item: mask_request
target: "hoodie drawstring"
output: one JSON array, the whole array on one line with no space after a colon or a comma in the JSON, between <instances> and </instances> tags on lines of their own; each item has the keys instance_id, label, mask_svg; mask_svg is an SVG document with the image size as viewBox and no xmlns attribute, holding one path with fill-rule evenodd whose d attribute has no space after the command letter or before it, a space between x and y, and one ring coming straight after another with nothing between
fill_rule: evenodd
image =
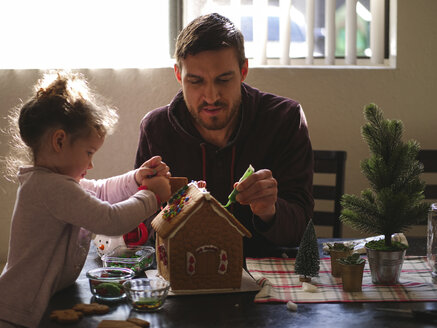
<instances>
[{"instance_id":1,"label":"hoodie drawstring","mask_svg":"<svg viewBox=\"0 0 437 328\"><path fill-rule=\"evenodd\" d=\"M230 191L232 191L234 187L234 172L235 160L236 148L235 144L232 148L231 154L230 178ZM200 145L202 152L202 172L203 180L206 181L206 150L205 143L201 143Z\"/></svg>"},{"instance_id":2,"label":"hoodie drawstring","mask_svg":"<svg viewBox=\"0 0 437 328\"><path fill-rule=\"evenodd\" d=\"M203 180L206 181L206 152L205 143L201 143L200 145L202 150L202 168Z\"/></svg>"},{"instance_id":3,"label":"hoodie drawstring","mask_svg":"<svg viewBox=\"0 0 437 328\"><path fill-rule=\"evenodd\" d=\"M232 148L232 156L231 160L230 177L231 186L230 190L232 191L233 190L234 180L234 171L235 157L236 147L235 144Z\"/></svg>"}]
</instances>

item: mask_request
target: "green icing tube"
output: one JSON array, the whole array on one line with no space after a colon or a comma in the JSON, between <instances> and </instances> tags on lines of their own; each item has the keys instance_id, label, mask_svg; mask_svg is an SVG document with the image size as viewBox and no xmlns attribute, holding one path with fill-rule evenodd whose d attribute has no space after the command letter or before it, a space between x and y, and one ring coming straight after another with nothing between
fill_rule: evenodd
<instances>
[{"instance_id":1,"label":"green icing tube","mask_svg":"<svg viewBox=\"0 0 437 328\"><path fill-rule=\"evenodd\" d=\"M238 192L235 187L228 197L228 201L226 205L224 205L225 208L235 202L236 197L238 193ZM240 179L239 182L241 182L251 175L253 172L254 174L254 169L251 164L249 166L243 175Z\"/></svg>"}]
</instances>

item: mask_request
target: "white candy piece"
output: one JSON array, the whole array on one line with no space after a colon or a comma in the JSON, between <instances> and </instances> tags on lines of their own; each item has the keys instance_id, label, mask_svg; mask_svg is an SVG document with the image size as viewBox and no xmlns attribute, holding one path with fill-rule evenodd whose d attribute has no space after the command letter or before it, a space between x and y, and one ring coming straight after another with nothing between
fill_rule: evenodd
<instances>
[{"instance_id":1,"label":"white candy piece","mask_svg":"<svg viewBox=\"0 0 437 328\"><path fill-rule=\"evenodd\" d=\"M288 301L286 305L288 310L291 311L296 312L297 310L297 304L292 302L293 301Z\"/></svg>"},{"instance_id":2,"label":"white candy piece","mask_svg":"<svg viewBox=\"0 0 437 328\"><path fill-rule=\"evenodd\" d=\"M311 284L304 282L303 281L302 286L303 291L308 292L314 293L318 291L318 290L317 286L315 286Z\"/></svg>"}]
</instances>

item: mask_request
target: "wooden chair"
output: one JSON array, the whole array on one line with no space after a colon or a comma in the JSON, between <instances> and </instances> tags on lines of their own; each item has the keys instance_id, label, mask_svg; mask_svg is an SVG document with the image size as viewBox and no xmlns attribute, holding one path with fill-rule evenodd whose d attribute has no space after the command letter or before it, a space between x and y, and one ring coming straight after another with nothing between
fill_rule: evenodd
<instances>
[{"instance_id":1,"label":"wooden chair","mask_svg":"<svg viewBox=\"0 0 437 328\"><path fill-rule=\"evenodd\" d=\"M315 209L313 217L314 225L323 226L331 226L333 230L332 237L336 238L340 238L342 233L341 224L339 218L341 211L340 201L344 191L345 173L346 151L314 150L314 173L329 174L335 174L335 185L329 185L313 184L313 195L316 205L318 200L330 200L334 202L333 211L321 211Z\"/></svg>"},{"instance_id":2,"label":"wooden chair","mask_svg":"<svg viewBox=\"0 0 437 328\"><path fill-rule=\"evenodd\" d=\"M418 155L418 159L424 166L424 173L437 173L437 150L425 150L420 150ZM437 202L437 183L431 183L426 183L425 192L425 200L430 201Z\"/></svg>"}]
</instances>

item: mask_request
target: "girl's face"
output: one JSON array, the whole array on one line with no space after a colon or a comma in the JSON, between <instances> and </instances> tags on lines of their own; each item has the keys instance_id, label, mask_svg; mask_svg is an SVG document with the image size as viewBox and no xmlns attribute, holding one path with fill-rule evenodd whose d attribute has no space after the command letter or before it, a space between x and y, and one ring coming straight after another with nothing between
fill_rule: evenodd
<instances>
[{"instance_id":1,"label":"girl's face","mask_svg":"<svg viewBox=\"0 0 437 328\"><path fill-rule=\"evenodd\" d=\"M68 139L63 150L62 159L57 168L59 173L70 176L78 182L85 177L87 170L93 168L92 157L102 145L104 141L104 137L99 136L99 135L95 129L93 129L89 136L77 139L72 143Z\"/></svg>"}]
</instances>

